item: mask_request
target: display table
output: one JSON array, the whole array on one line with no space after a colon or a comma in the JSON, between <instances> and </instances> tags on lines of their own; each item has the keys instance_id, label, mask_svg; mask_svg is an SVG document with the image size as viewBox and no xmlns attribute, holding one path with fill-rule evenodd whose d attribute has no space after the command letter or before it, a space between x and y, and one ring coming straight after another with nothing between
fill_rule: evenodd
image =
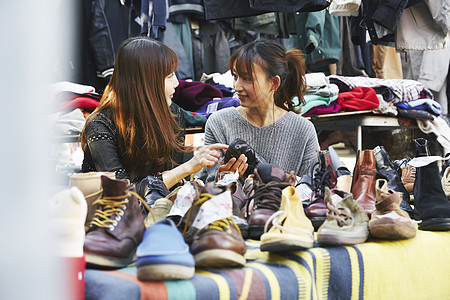
<instances>
[{"instance_id":1,"label":"display table","mask_svg":"<svg viewBox=\"0 0 450 300\"><path fill-rule=\"evenodd\" d=\"M378 130L391 130L400 128L417 129L418 127L415 119L375 114L370 111L354 111L350 112L342 112L333 114L319 115L308 118L315 126L317 133L320 134L320 132L325 130L330 131L334 131L338 130L343 131L356 130L356 151L362 150L363 146L362 135L363 129Z\"/></svg>"},{"instance_id":2,"label":"display table","mask_svg":"<svg viewBox=\"0 0 450 300\"><path fill-rule=\"evenodd\" d=\"M259 251L259 241L248 240L247 263L244 268L216 269L197 269L194 277L189 280L158 282L142 282L137 279L135 266L113 271L86 270L85 277L86 299L203 299L207 300L220 299L403 299L450 299L450 232L437 232L419 231L415 238L402 241L384 241L374 240L355 246L323 248L317 246L306 251L286 252L274 254Z\"/></svg>"}]
</instances>

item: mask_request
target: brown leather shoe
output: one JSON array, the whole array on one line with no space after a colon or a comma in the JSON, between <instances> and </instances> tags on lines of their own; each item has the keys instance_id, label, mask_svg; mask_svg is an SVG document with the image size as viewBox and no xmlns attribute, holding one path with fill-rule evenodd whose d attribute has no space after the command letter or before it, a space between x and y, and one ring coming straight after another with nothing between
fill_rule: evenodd
<instances>
[{"instance_id":1,"label":"brown leather shoe","mask_svg":"<svg viewBox=\"0 0 450 300\"><path fill-rule=\"evenodd\" d=\"M119 268L124 267L132 263L135 259L135 251L142 239L145 229L144 221L145 215L142 204L146 205L145 201L139 199L133 185L130 186L128 180L114 180L102 175L101 178L103 193L101 198L97 199L93 204L98 206L85 238L84 245L84 249L87 265L96 268Z\"/></svg>"},{"instance_id":2,"label":"brown leather shoe","mask_svg":"<svg viewBox=\"0 0 450 300\"><path fill-rule=\"evenodd\" d=\"M306 216L310 219L316 231L326 219L326 215L328 211L328 209L325 204L324 198L325 194L325 187L332 189L336 188L337 179L337 175L332 163L331 158L329 151L318 151L318 162L319 166L315 171L313 177L313 184L312 188L313 192L310 204L305 208L305 212Z\"/></svg>"},{"instance_id":3,"label":"brown leather shoe","mask_svg":"<svg viewBox=\"0 0 450 300\"><path fill-rule=\"evenodd\" d=\"M241 235L239 228L233 221L231 217L219 220L211 223L206 227L197 232L191 245L190 250L194 257L197 267L219 267L242 266L245 264L246 260L244 256L246 252L246 247L245 242Z\"/></svg>"},{"instance_id":4,"label":"brown leather shoe","mask_svg":"<svg viewBox=\"0 0 450 300\"><path fill-rule=\"evenodd\" d=\"M376 182L376 209L372 214L369 223L369 231L372 236L376 238L392 240L408 239L415 237L417 230L417 226L411 219L407 212L400 208L400 204L402 201L402 196L400 192L396 192L388 189L388 182L384 179L378 179Z\"/></svg>"},{"instance_id":5,"label":"brown leather shoe","mask_svg":"<svg viewBox=\"0 0 450 300\"><path fill-rule=\"evenodd\" d=\"M284 188L288 186L295 186L295 173L287 174L277 166L273 164L260 163L255 169L253 183L253 193L249 198L247 202L247 212L249 228L249 239L260 239L260 237L264 232L264 227L266 222L270 217L273 214L279 210L281 201L281 193ZM250 214L249 210L253 199L253 208Z\"/></svg>"},{"instance_id":6,"label":"brown leather shoe","mask_svg":"<svg viewBox=\"0 0 450 300\"><path fill-rule=\"evenodd\" d=\"M353 179L351 192L355 201L364 209L369 217L375 209L376 193L375 185L376 181L376 165L375 158L373 150L364 150L360 152L359 151L353 174Z\"/></svg>"},{"instance_id":7,"label":"brown leather shoe","mask_svg":"<svg viewBox=\"0 0 450 300\"><path fill-rule=\"evenodd\" d=\"M408 165L402 168L402 173L401 180L407 192L411 194L413 192L413 188L415 180L415 178L416 168L410 165Z\"/></svg>"}]
</instances>

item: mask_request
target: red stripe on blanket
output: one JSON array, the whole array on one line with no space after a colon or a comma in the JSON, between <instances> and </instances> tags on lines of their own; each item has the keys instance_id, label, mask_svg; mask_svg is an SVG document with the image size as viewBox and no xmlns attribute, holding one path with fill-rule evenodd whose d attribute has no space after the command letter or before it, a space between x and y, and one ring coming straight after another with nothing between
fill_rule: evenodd
<instances>
[{"instance_id":1,"label":"red stripe on blanket","mask_svg":"<svg viewBox=\"0 0 450 300\"><path fill-rule=\"evenodd\" d=\"M168 292L167 287L164 282L145 282L138 280L136 275L130 274L125 272L117 271L107 271L107 273L111 274L118 277L134 282L140 286L141 294L141 300L149 300L168 299Z\"/></svg>"}]
</instances>

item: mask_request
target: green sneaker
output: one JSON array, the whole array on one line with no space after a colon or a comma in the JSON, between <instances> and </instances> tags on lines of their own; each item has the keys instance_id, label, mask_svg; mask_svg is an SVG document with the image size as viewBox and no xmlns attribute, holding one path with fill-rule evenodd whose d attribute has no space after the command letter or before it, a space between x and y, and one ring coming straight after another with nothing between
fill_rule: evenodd
<instances>
[{"instance_id":1,"label":"green sneaker","mask_svg":"<svg viewBox=\"0 0 450 300\"><path fill-rule=\"evenodd\" d=\"M351 245L365 242L368 236L368 217L364 210L353 198L352 194L336 189L331 190L326 186L325 193L325 203L328 209L327 218L320 228L318 229L317 238L318 243L322 245Z\"/></svg>"}]
</instances>

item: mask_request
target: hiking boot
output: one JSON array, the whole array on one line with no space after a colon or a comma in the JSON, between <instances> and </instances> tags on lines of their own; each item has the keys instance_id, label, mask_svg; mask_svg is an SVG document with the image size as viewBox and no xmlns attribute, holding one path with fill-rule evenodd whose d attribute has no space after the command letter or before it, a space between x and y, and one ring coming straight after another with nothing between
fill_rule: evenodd
<instances>
[{"instance_id":1,"label":"hiking boot","mask_svg":"<svg viewBox=\"0 0 450 300\"><path fill-rule=\"evenodd\" d=\"M411 220L408 213L401 209L400 206L402 199L401 193L388 189L388 182L384 179L378 179L376 182L376 209L372 214L369 223L369 231L372 236L376 238L383 239L394 240L407 239L415 237L417 229L417 225Z\"/></svg>"},{"instance_id":2,"label":"hiking boot","mask_svg":"<svg viewBox=\"0 0 450 300\"><path fill-rule=\"evenodd\" d=\"M260 247L261 251L268 251L272 252L283 251L294 251L307 249L313 247L314 241L314 228L311 222L306 216L300 199L298 196L294 187L289 186L282 190L282 197L280 210L271 216L271 217L267 222L265 228L265 232L261 237L261 243ZM267 232L267 228L269 224L273 225Z\"/></svg>"},{"instance_id":3,"label":"hiking boot","mask_svg":"<svg viewBox=\"0 0 450 300\"><path fill-rule=\"evenodd\" d=\"M336 189L332 190L325 188L325 202L328 209L327 218L317 232L317 240L320 245L351 245L365 242L368 236L368 217L364 209L355 201L354 201L351 193L347 193Z\"/></svg>"},{"instance_id":4,"label":"hiking boot","mask_svg":"<svg viewBox=\"0 0 450 300\"><path fill-rule=\"evenodd\" d=\"M402 201L400 207L407 212L412 215L413 211L412 207L409 204L410 198L409 193L406 189L401 179L403 175L400 173L400 169L397 168L390 158L387 152L383 146L378 146L374 148L374 153L376 164L376 170L383 176L387 179L388 189L402 193Z\"/></svg>"},{"instance_id":5,"label":"hiking boot","mask_svg":"<svg viewBox=\"0 0 450 300\"><path fill-rule=\"evenodd\" d=\"M93 204L98 206L85 238L84 245L84 250L87 264L95 268L121 268L127 266L135 261L135 251L142 239L145 229L144 221L145 215L143 207L146 203L135 191L134 185L129 185L129 180L114 180L102 175L101 179L103 192L101 198L97 199ZM147 209L151 211L149 207Z\"/></svg>"},{"instance_id":6,"label":"hiking boot","mask_svg":"<svg viewBox=\"0 0 450 300\"><path fill-rule=\"evenodd\" d=\"M335 188L337 181L337 175L335 170L331 161L331 157L328 151L318 151L318 167L315 171L313 178L313 191L310 204L306 207L305 212L306 216L310 219L316 231L325 220L328 210L324 201L325 187L331 188L329 189Z\"/></svg>"},{"instance_id":7,"label":"hiking boot","mask_svg":"<svg viewBox=\"0 0 450 300\"><path fill-rule=\"evenodd\" d=\"M266 222L270 217L273 214L279 210L281 199L281 193L284 188L290 185L295 186L295 175L292 171L289 175L277 166L273 164L260 163L255 170L253 181L253 191L247 202L247 210L249 229L249 234L248 235L250 239L259 239L263 233ZM250 207L253 199L253 208L250 215Z\"/></svg>"},{"instance_id":8,"label":"hiking boot","mask_svg":"<svg viewBox=\"0 0 450 300\"><path fill-rule=\"evenodd\" d=\"M376 175L376 165L375 158L373 150L363 150L358 153L353 175L352 187L351 192L353 194L353 198L366 212L369 217L375 209L376 193L375 187Z\"/></svg>"},{"instance_id":9,"label":"hiking boot","mask_svg":"<svg viewBox=\"0 0 450 300\"><path fill-rule=\"evenodd\" d=\"M247 262L244 256L246 252L246 245L238 227L234 222L231 216L230 218L221 219L213 222L197 232L194 237L190 249L194 257L195 261L197 267L225 267L242 266Z\"/></svg>"},{"instance_id":10,"label":"hiking boot","mask_svg":"<svg viewBox=\"0 0 450 300\"><path fill-rule=\"evenodd\" d=\"M413 190L414 196L414 216L416 220L421 220L419 227L420 230L440 231L446 231L450 230L450 203L443 190L438 166L436 160L428 165L416 168L416 176ZM416 149L416 157L429 156L428 142L426 139L422 138L415 139Z\"/></svg>"}]
</instances>

